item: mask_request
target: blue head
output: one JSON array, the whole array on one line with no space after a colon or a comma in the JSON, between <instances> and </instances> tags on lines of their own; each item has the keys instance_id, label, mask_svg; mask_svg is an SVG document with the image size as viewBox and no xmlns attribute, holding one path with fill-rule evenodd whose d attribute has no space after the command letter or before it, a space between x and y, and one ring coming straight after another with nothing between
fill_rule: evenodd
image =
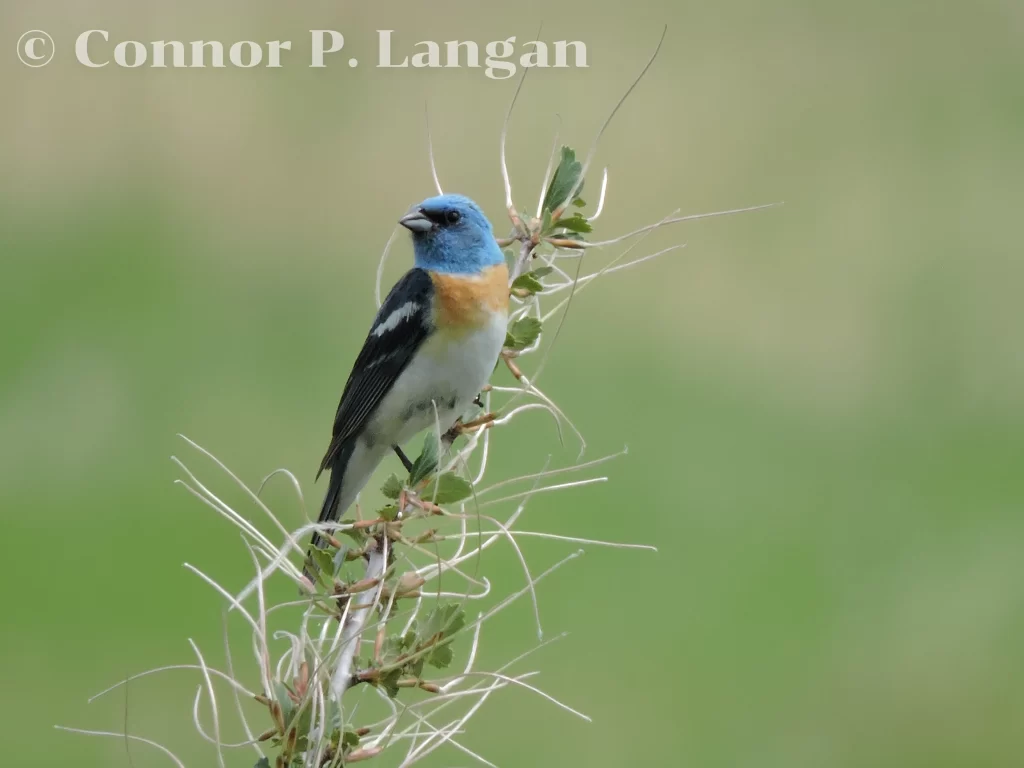
<instances>
[{"instance_id":1,"label":"blue head","mask_svg":"<svg viewBox=\"0 0 1024 768\"><path fill-rule=\"evenodd\" d=\"M446 194L425 200L400 219L400 223L412 232L416 266L438 272L469 274L477 273L486 267L502 263L504 257L494 238L491 225L479 207L467 197L455 194Z\"/></svg>"}]
</instances>

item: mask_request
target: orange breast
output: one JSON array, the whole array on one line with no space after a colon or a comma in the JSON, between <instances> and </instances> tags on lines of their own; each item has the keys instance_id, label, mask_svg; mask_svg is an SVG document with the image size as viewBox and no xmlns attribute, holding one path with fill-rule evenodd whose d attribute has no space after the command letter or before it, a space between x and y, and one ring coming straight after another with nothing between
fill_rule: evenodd
<instances>
[{"instance_id":1,"label":"orange breast","mask_svg":"<svg viewBox=\"0 0 1024 768\"><path fill-rule=\"evenodd\" d=\"M507 312L509 299L508 272L505 263L486 268L480 275L458 275L431 273L435 291L434 318L437 327L455 329L472 329L480 327L488 321L494 312Z\"/></svg>"}]
</instances>

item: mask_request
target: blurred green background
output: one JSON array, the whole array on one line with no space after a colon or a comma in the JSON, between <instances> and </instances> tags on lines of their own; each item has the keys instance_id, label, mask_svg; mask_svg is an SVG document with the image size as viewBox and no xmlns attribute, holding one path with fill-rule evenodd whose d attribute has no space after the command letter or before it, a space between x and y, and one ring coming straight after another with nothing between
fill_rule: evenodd
<instances>
[{"instance_id":1,"label":"blurred green background","mask_svg":"<svg viewBox=\"0 0 1024 768\"><path fill-rule=\"evenodd\" d=\"M782 200L780 209L683 225L645 240L644 253L684 240L688 248L593 286L576 302L545 373L546 387L588 437L591 458L630 445L607 485L536 499L525 518L529 529L659 544L659 554L596 550L548 580L539 593L547 634L572 633L528 662L546 689L595 718L589 726L517 690L492 698L462 740L501 766L1012 766L1024 761L1024 324L1020 219L1024 197L1024 5L1009 0L950 3L683 2L550 4L269 2L165 3L12 1L0 7L0 342L0 580L3 598L0 679L5 763L22 766L128 766L123 743L53 732L54 723L119 731L126 715L123 695L86 706L86 698L132 671L191 660L190 636L220 663L220 600L180 564L191 561L230 585L241 585L251 569L235 532L175 485L171 454L189 456L175 432L205 444L251 483L279 465L295 470L314 502L323 490L311 485L342 384L370 320L376 259L398 216L431 191L422 106L429 101L441 182L476 198L504 229L497 135L516 81L492 82L481 71L373 69L376 28L395 28L396 41L526 38L585 40L590 68L532 72L512 121L508 152L516 197L533 206L558 113L564 140L583 150L668 23L662 55L604 137L597 162L610 168L609 200L596 235L616 235L680 209L689 214ZM72 61L71 40L86 28L110 29L113 39L294 39L297 51L282 70L88 70ZM129 689L129 729L171 746L191 766L215 764L190 724L194 673L141 680ZM497 476L574 458L540 418L506 434L492 458ZM484 632L485 666L494 667L536 643L527 609ZM309 28L338 28L366 67L304 68ZM30 71L13 54L19 34L45 28L60 46L50 67ZM523 575L507 552L484 562L500 593L520 588ZM569 549L527 541L535 571ZM404 239L392 254L387 280L395 279L411 259ZM164 756L133 746L135 767L168 765ZM467 765L464 754L440 751L428 765ZM231 766L251 766L249 750L231 755Z\"/></svg>"}]
</instances>

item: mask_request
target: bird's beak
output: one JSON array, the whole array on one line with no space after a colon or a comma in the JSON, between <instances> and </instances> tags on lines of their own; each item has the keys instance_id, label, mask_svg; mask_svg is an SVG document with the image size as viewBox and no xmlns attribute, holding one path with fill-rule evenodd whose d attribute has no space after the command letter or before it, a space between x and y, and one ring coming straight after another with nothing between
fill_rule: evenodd
<instances>
[{"instance_id":1,"label":"bird's beak","mask_svg":"<svg viewBox=\"0 0 1024 768\"><path fill-rule=\"evenodd\" d=\"M399 219L399 223L414 233L423 233L431 231L434 227L434 225L421 210L417 209L408 213Z\"/></svg>"}]
</instances>

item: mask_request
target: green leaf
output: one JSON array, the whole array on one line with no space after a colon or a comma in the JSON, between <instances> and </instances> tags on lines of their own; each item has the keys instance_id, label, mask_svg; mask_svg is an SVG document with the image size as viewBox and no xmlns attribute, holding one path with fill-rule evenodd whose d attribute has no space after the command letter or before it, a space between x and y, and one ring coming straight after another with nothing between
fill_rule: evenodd
<instances>
[{"instance_id":1,"label":"green leaf","mask_svg":"<svg viewBox=\"0 0 1024 768\"><path fill-rule=\"evenodd\" d=\"M254 768L272 768L268 758L264 756L258 760L258 761L254 766Z\"/></svg>"},{"instance_id":2,"label":"green leaf","mask_svg":"<svg viewBox=\"0 0 1024 768\"><path fill-rule=\"evenodd\" d=\"M455 503L467 498L472 495L473 489L470 483L452 472L447 472L432 479L419 496L424 500L439 504L446 504Z\"/></svg>"},{"instance_id":3,"label":"green leaf","mask_svg":"<svg viewBox=\"0 0 1024 768\"><path fill-rule=\"evenodd\" d=\"M393 521L397 518L399 510L397 505L391 504L384 507L378 511L378 516L382 519L389 521Z\"/></svg>"},{"instance_id":4,"label":"green leaf","mask_svg":"<svg viewBox=\"0 0 1024 768\"><path fill-rule=\"evenodd\" d=\"M511 287L514 290L519 289L528 291L533 294L539 293L544 290L544 286L540 283L540 279L552 273L554 268L548 266L541 266L531 271L521 274L513 283Z\"/></svg>"},{"instance_id":5,"label":"green leaf","mask_svg":"<svg viewBox=\"0 0 1024 768\"><path fill-rule=\"evenodd\" d=\"M351 526L357 521L353 518L346 518L338 522L347 527L338 529L337 533L347 536L353 540L361 547L364 545L368 536L364 528L355 528Z\"/></svg>"},{"instance_id":6,"label":"green leaf","mask_svg":"<svg viewBox=\"0 0 1024 768\"><path fill-rule=\"evenodd\" d=\"M382 646L382 657L386 659L396 657L412 648L415 642L415 634L411 631L403 635L396 634L386 637Z\"/></svg>"},{"instance_id":7,"label":"green leaf","mask_svg":"<svg viewBox=\"0 0 1024 768\"><path fill-rule=\"evenodd\" d=\"M418 678L421 678L425 662L425 658L421 656L414 661L407 665L407 670L410 676Z\"/></svg>"},{"instance_id":8,"label":"green leaf","mask_svg":"<svg viewBox=\"0 0 1024 768\"><path fill-rule=\"evenodd\" d=\"M460 605L454 603L435 606L427 615L418 633L421 642L425 642L436 636L451 636L460 630L465 624L465 615Z\"/></svg>"},{"instance_id":9,"label":"green leaf","mask_svg":"<svg viewBox=\"0 0 1024 768\"><path fill-rule=\"evenodd\" d=\"M301 740L308 736L312 723L312 708L308 699L299 705L298 714L296 725L297 734Z\"/></svg>"},{"instance_id":10,"label":"green leaf","mask_svg":"<svg viewBox=\"0 0 1024 768\"><path fill-rule=\"evenodd\" d=\"M449 637L460 631L465 625L465 613L461 606L456 604L456 605L449 606L450 610L446 625L444 631L445 635Z\"/></svg>"},{"instance_id":11,"label":"green leaf","mask_svg":"<svg viewBox=\"0 0 1024 768\"><path fill-rule=\"evenodd\" d=\"M336 578L347 561L348 555L350 548L346 545L343 544L334 555L332 559L332 567L331 574ZM317 666L314 659L310 666L311 670Z\"/></svg>"},{"instance_id":12,"label":"green leaf","mask_svg":"<svg viewBox=\"0 0 1024 768\"><path fill-rule=\"evenodd\" d=\"M528 272L523 274L516 278L511 287L513 291L519 290L521 291L525 290L532 294L543 292L544 287L535 277L533 274Z\"/></svg>"},{"instance_id":13,"label":"green leaf","mask_svg":"<svg viewBox=\"0 0 1024 768\"><path fill-rule=\"evenodd\" d=\"M426 650L424 657L426 663L438 668L445 668L452 662L453 654L448 643L438 644L443 640L450 638L465 626L465 614L460 604L436 605L427 615L417 629L420 642L418 647ZM421 676L422 666L416 676Z\"/></svg>"},{"instance_id":14,"label":"green leaf","mask_svg":"<svg viewBox=\"0 0 1024 768\"><path fill-rule=\"evenodd\" d=\"M378 681L378 685L384 689L390 698L395 699L400 691L398 683L402 676L403 668L396 668L381 675Z\"/></svg>"},{"instance_id":15,"label":"green leaf","mask_svg":"<svg viewBox=\"0 0 1024 768\"><path fill-rule=\"evenodd\" d=\"M394 500L398 499L400 494L403 489L403 485L399 477L392 472L385 481L381 489L383 495L387 498Z\"/></svg>"},{"instance_id":16,"label":"green leaf","mask_svg":"<svg viewBox=\"0 0 1024 768\"><path fill-rule=\"evenodd\" d=\"M437 438L432 432L427 434L421 454L414 462L407 481L410 486L415 486L428 477L437 468L439 447Z\"/></svg>"},{"instance_id":17,"label":"green leaf","mask_svg":"<svg viewBox=\"0 0 1024 768\"><path fill-rule=\"evenodd\" d=\"M295 713L295 707L288 693L286 686L281 681L274 681L275 701L281 706L283 720L286 726L291 723Z\"/></svg>"},{"instance_id":18,"label":"green leaf","mask_svg":"<svg viewBox=\"0 0 1024 768\"><path fill-rule=\"evenodd\" d=\"M334 559L331 552L327 550L318 548L314 548L309 551L310 557L319 574L325 581L329 582L333 577L335 570Z\"/></svg>"},{"instance_id":19,"label":"green leaf","mask_svg":"<svg viewBox=\"0 0 1024 768\"><path fill-rule=\"evenodd\" d=\"M561 150L561 157L560 162L553 176L545 196L542 208L546 211L552 211L564 202L580 178L582 171L582 164L576 160L575 151L564 145ZM582 191L583 185L581 181L574 197L578 197Z\"/></svg>"},{"instance_id":20,"label":"green leaf","mask_svg":"<svg viewBox=\"0 0 1024 768\"><path fill-rule=\"evenodd\" d=\"M572 202L573 206L581 208L586 206L586 201L579 197L576 197Z\"/></svg>"},{"instance_id":21,"label":"green leaf","mask_svg":"<svg viewBox=\"0 0 1024 768\"><path fill-rule=\"evenodd\" d=\"M358 746L360 742L360 738L355 731L345 730L343 733L341 740L341 744L342 748L353 749Z\"/></svg>"},{"instance_id":22,"label":"green leaf","mask_svg":"<svg viewBox=\"0 0 1024 768\"><path fill-rule=\"evenodd\" d=\"M545 208L543 212L541 231L542 233L546 233L550 231L552 227L552 211Z\"/></svg>"},{"instance_id":23,"label":"green leaf","mask_svg":"<svg viewBox=\"0 0 1024 768\"><path fill-rule=\"evenodd\" d=\"M325 705L325 720L329 731L340 730L342 724L340 707L337 702L328 696Z\"/></svg>"},{"instance_id":24,"label":"green leaf","mask_svg":"<svg viewBox=\"0 0 1024 768\"><path fill-rule=\"evenodd\" d=\"M505 347L513 349L523 349L528 347L536 341L540 334L542 329L542 324L539 319L531 317L526 317L517 320L507 332L506 342Z\"/></svg>"},{"instance_id":25,"label":"green leaf","mask_svg":"<svg viewBox=\"0 0 1024 768\"><path fill-rule=\"evenodd\" d=\"M437 668L442 669L448 667L451 663L453 659L453 653L450 644L443 644L434 647L427 656L427 663Z\"/></svg>"},{"instance_id":26,"label":"green leaf","mask_svg":"<svg viewBox=\"0 0 1024 768\"><path fill-rule=\"evenodd\" d=\"M571 217L559 220L555 228L560 227L575 233L584 234L592 232L593 228L589 221L578 212Z\"/></svg>"}]
</instances>

